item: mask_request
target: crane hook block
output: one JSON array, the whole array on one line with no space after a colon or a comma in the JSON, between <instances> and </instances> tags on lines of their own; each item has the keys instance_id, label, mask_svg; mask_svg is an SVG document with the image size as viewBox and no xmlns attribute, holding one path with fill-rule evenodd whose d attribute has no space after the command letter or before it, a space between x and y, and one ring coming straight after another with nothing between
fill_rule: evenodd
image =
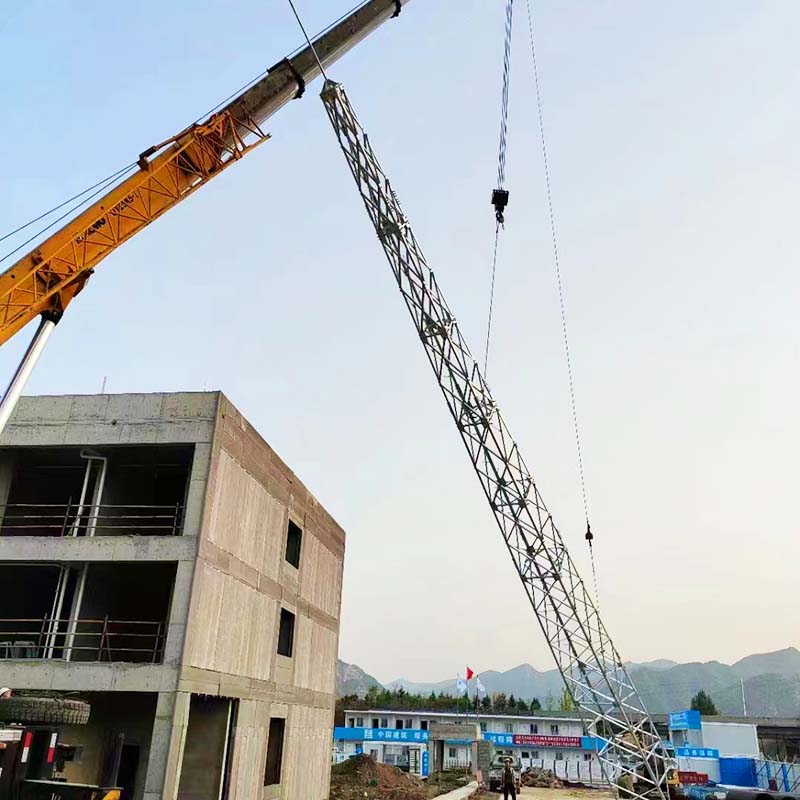
<instances>
[{"instance_id":1,"label":"crane hook block","mask_svg":"<svg viewBox=\"0 0 800 800\"><path fill-rule=\"evenodd\" d=\"M590 547L594 537L594 536L591 531L590 525L587 520L587 528L585 536L585 538L590 545Z\"/></svg>"},{"instance_id":2,"label":"crane hook block","mask_svg":"<svg viewBox=\"0 0 800 800\"><path fill-rule=\"evenodd\" d=\"M499 224L504 224L504 213L509 201L509 191L502 189L495 189L492 193L492 205L494 206L496 219Z\"/></svg>"}]
</instances>

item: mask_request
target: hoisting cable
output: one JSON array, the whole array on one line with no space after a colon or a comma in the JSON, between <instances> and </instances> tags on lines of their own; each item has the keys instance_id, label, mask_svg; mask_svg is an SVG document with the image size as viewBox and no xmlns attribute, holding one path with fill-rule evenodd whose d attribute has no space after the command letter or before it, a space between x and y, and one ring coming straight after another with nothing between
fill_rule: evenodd
<instances>
[{"instance_id":1,"label":"hoisting cable","mask_svg":"<svg viewBox=\"0 0 800 800\"><path fill-rule=\"evenodd\" d=\"M484 377L487 377L495 284L500 229L504 227L504 212L508 204L509 194L506 188L506 173L507 128L510 74L510 64L513 10L513 0L507 0L506 4L502 80L500 134L497 176L497 188L493 190L491 202L495 210L495 234L493 251L492 270L484 360Z\"/></svg>"},{"instance_id":2,"label":"hoisting cable","mask_svg":"<svg viewBox=\"0 0 800 800\"><path fill-rule=\"evenodd\" d=\"M599 610L599 594L593 546L594 535L591 530L589 515L589 508L583 460L583 454L577 410L576 394L568 332L565 296L561 271L551 186L551 182L543 116L543 107L536 55L534 28L532 20L531 0L526 0L529 31L540 135L545 178L546 193L560 311L563 341L567 370L581 490L586 526L585 538L589 548L594 587L595 602Z\"/></svg>"},{"instance_id":3,"label":"hoisting cable","mask_svg":"<svg viewBox=\"0 0 800 800\"><path fill-rule=\"evenodd\" d=\"M314 56L323 78L327 81L328 79L321 61L313 44L307 32L295 7L293 0L288 0L288 2L306 41Z\"/></svg>"}]
</instances>

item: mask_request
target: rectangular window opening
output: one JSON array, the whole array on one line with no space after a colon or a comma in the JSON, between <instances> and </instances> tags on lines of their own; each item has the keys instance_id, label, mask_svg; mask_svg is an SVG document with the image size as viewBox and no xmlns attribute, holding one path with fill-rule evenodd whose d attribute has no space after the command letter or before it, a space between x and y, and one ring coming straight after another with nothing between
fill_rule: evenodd
<instances>
[{"instance_id":1,"label":"rectangular window opening","mask_svg":"<svg viewBox=\"0 0 800 800\"><path fill-rule=\"evenodd\" d=\"M299 568L302 542L302 529L290 519L288 524L285 560L295 568Z\"/></svg>"},{"instance_id":2,"label":"rectangular window opening","mask_svg":"<svg viewBox=\"0 0 800 800\"><path fill-rule=\"evenodd\" d=\"M280 785L281 778L285 724L285 719L281 718L270 718L267 746L267 755L264 786Z\"/></svg>"},{"instance_id":3,"label":"rectangular window opening","mask_svg":"<svg viewBox=\"0 0 800 800\"><path fill-rule=\"evenodd\" d=\"M291 658L293 653L293 643L295 619L295 615L282 607L280 614L280 621L277 652L280 655Z\"/></svg>"}]
</instances>

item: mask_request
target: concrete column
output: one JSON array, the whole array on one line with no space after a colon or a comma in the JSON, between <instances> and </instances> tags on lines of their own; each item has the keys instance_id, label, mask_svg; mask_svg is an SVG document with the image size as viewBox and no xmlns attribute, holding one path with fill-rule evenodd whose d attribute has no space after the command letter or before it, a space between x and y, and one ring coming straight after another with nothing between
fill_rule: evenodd
<instances>
[{"instance_id":1,"label":"concrete column","mask_svg":"<svg viewBox=\"0 0 800 800\"><path fill-rule=\"evenodd\" d=\"M148 761L143 800L175 800L179 783L181 766L189 717L191 693L181 692L161 692L159 694L151 741L149 761Z\"/></svg>"},{"instance_id":2,"label":"concrete column","mask_svg":"<svg viewBox=\"0 0 800 800\"><path fill-rule=\"evenodd\" d=\"M12 455L8 454L3 454L0 458L0 525L5 515L5 506L7 502L13 478L14 470L14 460Z\"/></svg>"}]
</instances>

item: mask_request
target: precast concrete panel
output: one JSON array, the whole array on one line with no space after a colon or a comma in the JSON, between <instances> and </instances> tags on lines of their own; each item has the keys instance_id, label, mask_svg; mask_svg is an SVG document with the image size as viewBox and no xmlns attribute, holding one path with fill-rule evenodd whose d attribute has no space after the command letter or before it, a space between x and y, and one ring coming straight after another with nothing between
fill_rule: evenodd
<instances>
[{"instance_id":1,"label":"precast concrete panel","mask_svg":"<svg viewBox=\"0 0 800 800\"><path fill-rule=\"evenodd\" d=\"M269 679L274 647L275 621L277 610L276 600L201 561L196 575L195 604L190 621L189 644L187 650L187 665L222 673L264 680Z\"/></svg>"},{"instance_id":2,"label":"precast concrete panel","mask_svg":"<svg viewBox=\"0 0 800 800\"><path fill-rule=\"evenodd\" d=\"M329 792L330 774L330 755L333 717L333 710L294 705L289 710L284 748L281 800L327 800Z\"/></svg>"},{"instance_id":3,"label":"precast concrete panel","mask_svg":"<svg viewBox=\"0 0 800 800\"><path fill-rule=\"evenodd\" d=\"M329 694L333 693L335 688L335 666L338 640L336 632L302 614L298 619L296 635L294 683L297 687Z\"/></svg>"},{"instance_id":4,"label":"precast concrete panel","mask_svg":"<svg viewBox=\"0 0 800 800\"><path fill-rule=\"evenodd\" d=\"M311 530L306 547L300 573L300 592L301 598L338 620L340 608L342 568L342 560L325 547Z\"/></svg>"},{"instance_id":5,"label":"precast concrete panel","mask_svg":"<svg viewBox=\"0 0 800 800\"><path fill-rule=\"evenodd\" d=\"M280 551L283 540L282 522L286 515L285 509L225 450L220 449L214 483L208 537L211 542L249 566L274 580L278 579Z\"/></svg>"}]
</instances>

